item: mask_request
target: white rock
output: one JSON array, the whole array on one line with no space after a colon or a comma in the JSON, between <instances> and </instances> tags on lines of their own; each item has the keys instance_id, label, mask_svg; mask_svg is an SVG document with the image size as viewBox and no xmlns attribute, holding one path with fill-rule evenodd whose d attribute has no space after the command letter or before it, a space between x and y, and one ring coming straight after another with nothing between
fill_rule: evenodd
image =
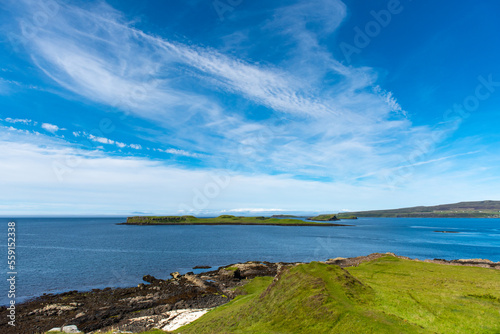
<instances>
[{"instance_id":1,"label":"white rock","mask_svg":"<svg viewBox=\"0 0 500 334\"><path fill-rule=\"evenodd\" d=\"M209 311L211 309L180 309L182 310L177 310L169 312L169 317L167 326L162 327L162 330L168 331L172 331L177 329L183 326L196 320Z\"/></svg>"},{"instance_id":2,"label":"white rock","mask_svg":"<svg viewBox=\"0 0 500 334\"><path fill-rule=\"evenodd\" d=\"M56 327L51 329L47 332L61 332L61 328L60 327Z\"/></svg>"},{"instance_id":3,"label":"white rock","mask_svg":"<svg viewBox=\"0 0 500 334\"><path fill-rule=\"evenodd\" d=\"M70 325L62 327L61 331L65 333L80 333L76 325Z\"/></svg>"}]
</instances>

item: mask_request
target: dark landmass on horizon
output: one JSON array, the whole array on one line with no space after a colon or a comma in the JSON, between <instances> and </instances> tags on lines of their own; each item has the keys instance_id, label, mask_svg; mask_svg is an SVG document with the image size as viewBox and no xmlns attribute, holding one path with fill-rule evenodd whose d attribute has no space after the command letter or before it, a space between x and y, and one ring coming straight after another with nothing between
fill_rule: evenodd
<instances>
[{"instance_id":1,"label":"dark landmass on horizon","mask_svg":"<svg viewBox=\"0 0 500 334\"><path fill-rule=\"evenodd\" d=\"M484 200L486 201L459 202L459 203L438 205L434 206L420 206L405 208L385 210L356 211L350 212L344 212L338 215L340 219L344 215L353 215L359 217L372 217L405 218L500 218L500 201Z\"/></svg>"}]
</instances>

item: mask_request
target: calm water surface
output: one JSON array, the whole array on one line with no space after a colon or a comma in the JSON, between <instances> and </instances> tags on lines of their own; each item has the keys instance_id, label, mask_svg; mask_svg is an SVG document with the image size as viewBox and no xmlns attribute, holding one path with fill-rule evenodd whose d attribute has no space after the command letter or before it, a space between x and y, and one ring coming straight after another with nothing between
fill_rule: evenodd
<instances>
[{"instance_id":1,"label":"calm water surface","mask_svg":"<svg viewBox=\"0 0 500 334\"><path fill-rule=\"evenodd\" d=\"M172 271L189 272L194 265L210 265L215 267L243 261L255 260L266 261L301 261L324 260L328 258L360 256L375 252L390 252L419 259L434 258L452 259L463 258L484 258L500 262L500 219L364 218L345 222L357 225L350 227L302 227L256 226L127 226L115 225L125 218L15 218L17 233L17 302L46 293L107 287L134 286L141 282L143 275L149 274L159 278L167 278ZM6 230L0 244L0 252L4 257L4 276L7 271L7 243L6 236L8 219L0 218L0 228ZM1 279L0 304L7 304L7 279ZM460 231L456 234L435 233L434 230Z\"/></svg>"}]
</instances>

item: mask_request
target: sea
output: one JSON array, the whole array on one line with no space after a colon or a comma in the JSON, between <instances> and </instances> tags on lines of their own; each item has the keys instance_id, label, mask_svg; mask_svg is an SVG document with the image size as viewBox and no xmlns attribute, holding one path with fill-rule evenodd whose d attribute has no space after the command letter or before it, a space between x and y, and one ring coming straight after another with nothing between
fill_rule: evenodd
<instances>
[{"instance_id":1,"label":"sea","mask_svg":"<svg viewBox=\"0 0 500 334\"><path fill-rule=\"evenodd\" d=\"M200 226L180 226L176 225L150 226L116 225L125 221L125 217L108 218L0 218L0 243L0 259L2 263L4 278L0 280L0 305L8 304L9 277L7 237L8 222L15 222L15 300L19 303L46 293L57 293L74 290L85 291L98 288L138 286L144 275L152 275L161 279L168 279L171 272L200 272L191 268L198 265L217 267L245 261L298 262L320 261L337 257L355 257L377 252L391 252L412 258L425 259L454 259L479 258L500 261L500 219L446 218L363 218L341 221L355 226ZM454 231L460 233L438 233L433 231Z\"/></svg>"}]
</instances>

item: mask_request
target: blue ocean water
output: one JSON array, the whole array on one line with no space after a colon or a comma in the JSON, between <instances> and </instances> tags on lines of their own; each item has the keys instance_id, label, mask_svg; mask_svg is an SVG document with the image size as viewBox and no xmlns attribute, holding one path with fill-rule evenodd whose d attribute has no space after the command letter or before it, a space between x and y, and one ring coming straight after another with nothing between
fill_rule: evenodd
<instances>
[{"instance_id":1,"label":"blue ocean water","mask_svg":"<svg viewBox=\"0 0 500 334\"><path fill-rule=\"evenodd\" d=\"M364 255L375 252L390 252L419 259L436 258L450 259L467 258L484 258L500 262L500 219L366 218L345 222L356 226L343 227L237 226L129 226L115 224L125 222L125 218L30 218L8 219L0 218L0 229L5 231L0 241L0 259L4 257L2 268L5 278L0 281L0 304L7 304L7 221L16 221L16 254L17 266L16 297L18 302L46 293L53 293L74 290L89 290L94 288L134 286L142 282L143 275L149 274L159 278L169 278L169 273L174 271L189 272L194 265L208 265L216 267L237 262L253 260L266 261L310 261L338 257L350 257ZM461 232L456 234L434 233L435 229Z\"/></svg>"}]
</instances>

